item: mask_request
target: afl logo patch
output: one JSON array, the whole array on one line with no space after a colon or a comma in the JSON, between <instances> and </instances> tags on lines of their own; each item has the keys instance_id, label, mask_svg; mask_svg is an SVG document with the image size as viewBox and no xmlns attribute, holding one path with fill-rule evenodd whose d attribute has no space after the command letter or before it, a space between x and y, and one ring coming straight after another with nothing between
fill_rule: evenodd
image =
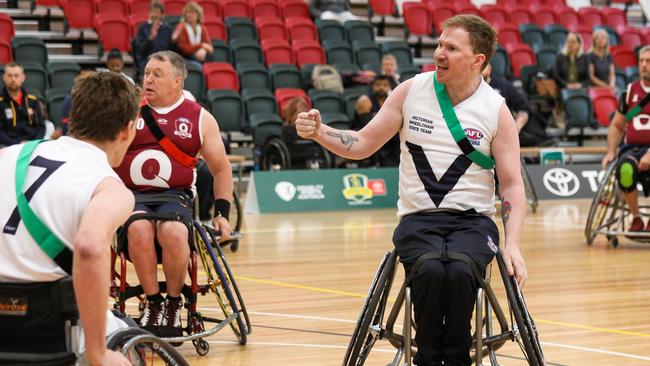
<instances>
[{"instance_id":1,"label":"afl logo patch","mask_svg":"<svg viewBox=\"0 0 650 366\"><path fill-rule=\"evenodd\" d=\"M480 141L484 136L484 135L480 130L472 128L467 128L463 130L466 136L472 145L480 145Z\"/></svg>"}]
</instances>

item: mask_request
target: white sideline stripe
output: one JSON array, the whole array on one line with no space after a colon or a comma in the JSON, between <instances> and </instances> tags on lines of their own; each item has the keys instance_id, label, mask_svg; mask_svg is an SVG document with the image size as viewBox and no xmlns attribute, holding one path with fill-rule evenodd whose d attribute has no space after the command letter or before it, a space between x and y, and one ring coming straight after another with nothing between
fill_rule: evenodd
<instances>
[{"instance_id":1,"label":"white sideline stripe","mask_svg":"<svg viewBox=\"0 0 650 366\"><path fill-rule=\"evenodd\" d=\"M575 346L557 343L542 341L544 342L540 342L542 345L575 350L606 354L611 355L629 358L642 360L646 361L650 361L650 357L642 356L626 353L610 351L605 350L601 349Z\"/></svg>"},{"instance_id":2,"label":"white sideline stripe","mask_svg":"<svg viewBox=\"0 0 650 366\"><path fill-rule=\"evenodd\" d=\"M279 342L265 342L247 341L247 345L277 346L298 347L314 348L337 349L347 349L347 346L316 344L291 343ZM236 341L207 341L208 343L213 344L240 344ZM391 349L373 348L373 351L377 351L387 353L395 353L397 349Z\"/></svg>"},{"instance_id":3,"label":"white sideline stripe","mask_svg":"<svg viewBox=\"0 0 650 366\"><path fill-rule=\"evenodd\" d=\"M280 317L301 319L318 320L322 320L335 322L356 324L357 321L342 319L335 318L319 317L303 315L284 314L278 313L260 312L252 311L248 311L249 314L253 314L257 315L268 316ZM402 324L395 324L394 327L397 328L402 328Z\"/></svg>"}]
</instances>

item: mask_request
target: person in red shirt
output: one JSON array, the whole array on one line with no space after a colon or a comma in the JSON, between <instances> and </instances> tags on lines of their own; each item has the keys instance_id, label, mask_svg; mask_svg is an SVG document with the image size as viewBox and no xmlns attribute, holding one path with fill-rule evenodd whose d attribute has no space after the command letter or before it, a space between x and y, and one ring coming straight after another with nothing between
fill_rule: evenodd
<instances>
[{"instance_id":1,"label":"person in red shirt","mask_svg":"<svg viewBox=\"0 0 650 366\"><path fill-rule=\"evenodd\" d=\"M202 7L194 1L186 4L183 10L182 19L177 26L172 36L172 41L176 43L182 55L189 60L193 60L203 62L210 60L213 49L208 29L203 24L204 16Z\"/></svg>"},{"instance_id":2,"label":"person in red shirt","mask_svg":"<svg viewBox=\"0 0 650 366\"><path fill-rule=\"evenodd\" d=\"M640 79L629 84L626 92L622 93L619 99L619 106L613 118L609 128L607 137L608 151L602 160L602 167L605 168L616 156L616 152L623 137L625 137L624 143L619 149L619 165L616 172L619 185L624 193L624 197L633 218L629 231L650 231L650 222L644 229L644 223L640 213L638 203L637 182L641 182L645 193L650 192L650 140L650 103L646 103L636 114L629 119L626 114L635 108L650 92L650 45L646 45L639 51L639 71Z\"/></svg>"},{"instance_id":3,"label":"person in red shirt","mask_svg":"<svg viewBox=\"0 0 650 366\"><path fill-rule=\"evenodd\" d=\"M165 192L186 198L183 203L168 203L156 205L135 204L135 212L179 213L185 222L192 221L192 187L195 175L194 166L162 146L142 118L149 110L152 120L167 139L186 156L194 158L200 153L214 178L215 216L212 223L221 233L221 238L226 241L232 232L228 218L233 189L232 172L216 120L208 111L183 96L183 82L187 75L185 60L173 51L161 51L151 55L144 72L143 91L145 102L136 126L136 135L122 163L116 170L126 185L138 195L154 192ZM127 231L128 252L148 302L140 326L167 336L180 335L180 314L182 307L181 292L187 271L190 254L188 228L180 221L159 221L137 220L130 224ZM157 256L154 237L162 248L162 264L166 279L167 299L163 299L158 285L157 274Z\"/></svg>"}]
</instances>

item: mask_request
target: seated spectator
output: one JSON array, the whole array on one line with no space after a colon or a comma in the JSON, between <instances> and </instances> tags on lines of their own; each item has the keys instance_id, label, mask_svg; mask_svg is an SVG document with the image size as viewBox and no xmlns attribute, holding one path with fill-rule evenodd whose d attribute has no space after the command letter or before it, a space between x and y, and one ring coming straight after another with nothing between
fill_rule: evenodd
<instances>
[{"instance_id":1,"label":"seated spectator","mask_svg":"<svg viewBox=\"0 0 650 366\"><path fill-rule=\"evenodd\" d=\"M616 79L615 68L612 56L609 49L609 37L606 31L602 29L598 29L593 32L592 39L592 43L589 55L589 65L588 69L590 82L590 85L596 87L606 87L616 91Z\"/></svg>"},{"instance_id":2,"label":"seated spectator","mask_svg":"<svg viewBox=\"0 0 650 366\"><path fill-rule=\"evenodd\" d=\"M398 72L398 68L397 61L394 55L390 54L385 54L382 58L381 71L382 75L390 76L389 83L390 81L391 90L395 88L400 82L400 78Z\"/></svg>"},{"instance_id":3,"label":"seated spectator","mask_svg":"<svg viewBox=\"0 0 650 366\"><path fill-rule=\"evenodd\" d=\"M27 92L23 87L26 77L22 65L15 62L6 64L3 75L3 80L5 85L2 96L0 96L0 140L0 146L7 146L21 143L26 141L43 138L45 133L45 125L44 116L37 97Z\"/></svg>"},{"instance_id":4,"label":"seated spectator","mask_svg":"<svg viewBox=\"0 0 650 366\"><path fill-rule=\"evenodd\" d=\"M193 61L203 62L210 61L213 50L208 29L203 24L204 16L202 7L194 1L186 4L183 9L182 18L173 33L172 40L178 47L180 54L187 59Z\"/></svg>"},{"instance_id":5,"label":"seated spectator","mask_svg":"<svg viewBox=\"0 0 650 366\"><path fill-rule=\"evenodd\" d=\"M283 121L282 140L286 143L291 159L292 169L306 168L313 169L324 167L322 156L324 152L314 141L300 138L297 133L295 125L295 121L299 113L308 111L308 106L306 100L300 97L294 97L288 101L283 110Z\"/></svg>"},{"instance_id":6,"label":"seated spectator","mask_svg":"<svg viewBox=\"0 0 650 366\"><path fill-rule=\"evenodd\" d=\"M519 134L519 140L520 146L548 146L554 142L547 134L545 130L545 124L541 118L531 118L531 113L527 98L524 94L520 93L510 81L491 75L492 66L489 62L482 72L482 76L489 85L503 96L509 109L513 113Z\"/></svg>"},{"instance_id":7,"label":"seated spectator","mask_svg":"<svg viewBox=\"0 0 650 366\"><path fill-rule=\"evenodd\" d=\"M371 94L360 96L356 104L355 111L355 118L352 123L352 129L357 131L362 129L374 117L386 100L392 88L390 83L391 77L387 75L378 75L372 83L371 88ZM398 166L400 153L399 134L396 134L383 146L375 153L374 158L375 162L381 166Z\"/></svg>"},{"instance_id":8,"label":"seated spectator","mask_svg":"<svg viewBox=\"0 0 650 366\"><path fill-rule=\"evenodd\" d=\"M588 65L588 59L583 53L583 41L581 36L575 32L570 32L567 37L564 48L558 56L553 70L555 80L560 88L579 89L587 87L589 82Z\"/></svg>"},{"instance_id":9,"label":"seated spectator","mask_svg":"<svg viewBox=\"0 0 650 366\"><path fill-rule=\"evenodd\" d=\"M107 56L106 65L106 69L98 69L98 71L109 71L114 72L119 74L131 82L135 84L134 80L123 72L124 66L124 61L121 53L118 49L114 48L115 49L111 49Z\"/></svg>"},{"instance_id":10,"label":"seated spectator","mask_svg":"<svg viewBox=\"0 0 650 366\"><path fill-rule=\"evenodd\" d=\"M350 12L351 8L348 0L309 0L309 9L311 14L314 19L331 20L335 20L341 23L350 20L356 20L359 18Z\"/></svg>"},{"instance_id":11,"label":"seated spectator","mask_svg":"<svg viewBox=\"0 0 650 366\"><path fill-rule=\"evenodd\" d=\"M308 106L306 102L303 98L299 97L294 97L288 101L284 108L282 115L283 115L283 127L282 136L284 141L288 144L292 144L299 140L303 140L297 135L296 129L294 123L299 113L308 111Z\"/></svg>"},{"instance_id":12,"label":"seated spectator","mask_svg":"<svg viewBox=\"0 0 650 366\"><path fill-rule=\"evenodd\" d=\"M149 13L149 21L145 24L140 25L135 40L134 61L136 68L136 79L139 80L142 74L148 58L152 54L159 51L169 50L172 45L171 39L172 33L171 28L163 23L164 7L160 2L154 1L150 4Z\"/></svg>"}]
</instances>

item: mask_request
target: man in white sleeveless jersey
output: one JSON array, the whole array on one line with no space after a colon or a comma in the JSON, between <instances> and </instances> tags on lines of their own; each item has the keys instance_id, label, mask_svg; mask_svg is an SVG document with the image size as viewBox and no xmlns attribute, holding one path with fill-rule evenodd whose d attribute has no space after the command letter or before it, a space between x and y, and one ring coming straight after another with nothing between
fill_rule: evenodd
<instances>
[{"instance_id":1,"label":"man in white sleeveless jersey","mask_svg":"<svg viewBox=\"0 0 650 366\"><path fill-rule=\"evenodd\" d=\"M496 46L496 31L482 19L469 15L458 15L446 21L434 57L438 71L421 74L399 85L390 95L374 118L360 131L339 131L322 124L319 111L313 110L299 115L295 124L300 137L313 139L335 153L347 158L362 159L373 153L396 133L400 135L399 197L398 214L400 221L393 238L400 259L409 273L418 257L428 252L458 252L470 256L483 272L498 250L499 234L494 221L494 162L501 186L506 241L502 253L508 270L522 286L527 277L526 266L519 248L520 235L525 211L524 189L520 173L519 146L516 125L503 99L480 77L481 70L489 63ZM470 365L471 321L477 285L469 266L465 262L428 260L419 268L412 282L418 350L413 362L418 365Z\"/></svg>"},{"instance_id":2,"label":"man in white sleeveless jersey","mask_svg":"<svg viewBox=\"0 0 650 366\"><path fill-rule=\"evenodd\" d=\"M105 335L127 325L107 311L109 285L110 241L118 227L129 217L134 205L134 196L124 185L112 168L121 162L134 136L140 96L134 85L119 75L112 73L90 73L77 79L72 91L72 119L69 136L41 143L15 145L0 151L0 168L6 181L0 185L0 262L0 302L10 297L17 301L0 314L0 352L52 353L66 351L62 303L76 300L62 285L71 274L85 341L85 357L91 365L131 365L121 354L106 349ZM37 220L53 235L47 240L36 234L34 228ZM54 242L58 242L58 255L49 254ZM17 193L16 180L23 180L22 188ZM37 218L24 214L31 211Z\"/></svg>"}]
</instances>

